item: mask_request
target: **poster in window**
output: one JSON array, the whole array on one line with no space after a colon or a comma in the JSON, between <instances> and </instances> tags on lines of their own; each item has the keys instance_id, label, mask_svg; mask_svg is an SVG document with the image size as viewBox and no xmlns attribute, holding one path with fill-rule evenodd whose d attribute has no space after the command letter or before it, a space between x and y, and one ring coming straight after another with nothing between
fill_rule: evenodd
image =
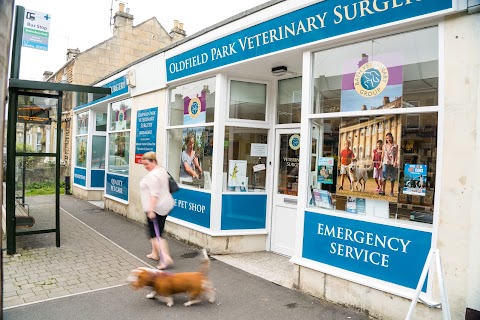
<instances>
[{"instance_id":1,"label":"poster in window","mask_svg":"<svg viewBox=\"0 0 480 320\"><path fill-rule=\"evenodd\" d=\"M183 99L184 103L184 118L183 125L201 124L206 122L206 98L207 90L203 89L200 94L201 95L196 95L192 97L187 96Z\"/></svg>"},{"instance_id":2,"label":"poster in window","mask_svg":"<svg viewBox=\"0 0 480 320\"><path fill-rule=\"evenodd\" d=\"M229 160L228 182L228 186L231 187L244 187L246 182L247 162L246 160Z\"/></svg>"},{"instance_id":3,"label":"poster in window","mask_svg":"<svg viewBox=\"0 0 480 320\"><path fill-rule=\"evenodd\" d=\"M403 193L406 194L420 196L425 196L426 194L427 165L423 164L404 164L404 182Z\"/></svg>"},{"instance_id":4,"label":"poster in window","mask_svg":"<svg viewBox=\"0 0 480 320\"><path fill-rule=\"evenodd\" d=\"M373 57L363 54L358 60L349 62L344 68L344 73L342 77L341 104L341 112L354 111L384 109L403 108L402 98L403 70L401 55L395 54L390 54L380 55Z\"/></svg>"},{"instance_id":5,"label":"poster in window","mask_svg":"<svg viewBox=\"0 0 480 320\"><path fill-rule=\"evenodd\" d=\"M334 158L332 157L320 157L318 161L317 174L317 181L318 183L329 184L333 184L334 164Z\"/></svg>"},{"instance_id":6,"label":"poster in window","mask_svg":"<svg viewBox=\"0 0 480 320\"><path fill-rule=\"evenodd\" d=\"M181 182L193 182L193 178L188 172L184 164L186 162L190 168L194 170L199 176L200 179L200 169L204 167L202 165L203 161L203 157L206 145L205 144L205 136L207 132L204 127L197 127L199 128L183 129L182 136L182 151L180 155L180 161L179 176Z\"/></svg>"}]
</instances>

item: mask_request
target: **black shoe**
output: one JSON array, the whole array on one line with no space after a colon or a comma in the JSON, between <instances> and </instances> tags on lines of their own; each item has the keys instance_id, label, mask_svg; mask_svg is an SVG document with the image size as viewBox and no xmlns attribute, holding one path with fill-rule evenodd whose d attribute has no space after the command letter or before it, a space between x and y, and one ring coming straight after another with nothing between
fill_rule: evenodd
<instances>
[{"instance_id":1,"label":"black shoe","mask_svg":"<svg viewBox=\"0 0 480 320\"><path fill-rule=\"evenodd\" d=\"M385 192L379 192L379 195L385 195Z\"/></svg>"}]
</instances>

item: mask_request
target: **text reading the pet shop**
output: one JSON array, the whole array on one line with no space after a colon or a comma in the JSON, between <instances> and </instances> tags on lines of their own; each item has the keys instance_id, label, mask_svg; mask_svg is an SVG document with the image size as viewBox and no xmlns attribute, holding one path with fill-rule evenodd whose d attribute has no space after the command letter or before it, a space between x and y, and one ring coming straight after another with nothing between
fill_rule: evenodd
<instances>
[{"instance_id":1,"label":"text reading the pet shop","mask_svg":"<svg viewBox=\"0 0 480 320\"><path fill-rule=\"evenodd\" d=\"M325 237L329 237L351 243L351 245L342 243L332 242L330 245L330 254L336 255L372 264L383 267L388 268L389 259L389 255L385 253L381 253L375 250L375 248L381 248L396 252L407 254L407 249L411 241L400 238L376 234L359 230L353 230L348 228L326 225L318 222L318 227L317 234ZM365 245L371 247L371 249L365 249L356 247L355 244Z\"/></svg>"},{"instance_id":2,"label":"text reading the pet shop","mask_svg":"<svg viewBox=\"0 0 480 320\"><path fill-rule=\"evenodd\" d=\"M207 206L199 204L187 201L176 199L174 199L175 202L175 206L179 208L185 209L196 212L203 213L205 212Z\"/></svg>"}]
</instances>

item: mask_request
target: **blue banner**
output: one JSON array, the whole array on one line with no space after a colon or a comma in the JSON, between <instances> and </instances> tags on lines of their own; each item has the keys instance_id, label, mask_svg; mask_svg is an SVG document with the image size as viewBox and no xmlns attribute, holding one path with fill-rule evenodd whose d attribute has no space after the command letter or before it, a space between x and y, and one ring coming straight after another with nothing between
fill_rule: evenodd
<instances>
[{"instance_id":1,"label":"blue banner","mask_svg":"<svg viewBox=\"0 0 480 320\"><path fill-rule=\"evenodd\" d=\"M106 185L106 194L120 199L126 201L128 201L128 177L116 175L108 173L107 172Z\"/></svg>"},{"instance_id":2,"label":"blue banner","mask_svg":"<svg viewBox=\"0 0 480 320\"><path fill-rule=\"evenodd\" d=\"M126 75L116 79L102 86L102 87L111 89L111 94L99 99L95 100L92 101L82 105L80 105L74 108L75 111L81 109L85 108L89 106L100 102L123 94L128 93L129 89L127 85L126 79Z\"/></svg>"},{"instance_id":3,"label":"blue banner","mask_svg":"<svg viewBox=\"0 0 480 320\"><path fill-rule=\"evenodd\" d=\"M141 163L141 159L144 154L150 151L156 151L157 124L158 114L158 107L148 109L140 110L137 113L136 135L135 146L135 163Z\"/></svg>"},{"instance_id":4,"label":"blue banner","mask_svg":"<svg viewBox=\"0 0 480 320\"><path fill-rule=\"evenodd\" d=\"M73 183L81 186L86 187L86 170L85 168L75 167L74 170L74 178Z\"/></svg>"},{"instance_id":5,"label":"blue banner","mask_svg":"<svg viewBox=\"0 0 480 320\"><path fill-rule=\"evenodd\" d=\"M266 218L267 196L262 194L256 195L247 195L225 194L222 197L222 207L221 226L221 230L255 229L263 229L266 225Z\"/></svg>"},{"instance_id":6,"label":"blue banner","mask_svg":"<svg viewBox=\"0 0 480 320\"><path fill-rule=\"evenodd\" d=\"M173 194L175 202L175 206L170 214L170 216L195 224L206 228L210 228L210 218L211 198L211 194L209 193L202 192L179 188L181 189Z\"/></svg>"},{"instance_id":7,"label":"blue banner","mask_svg":"<svg viewBox=\"0 0 480 320\"><path fill-rule=\"evenodd\" d=\"M229 35L173 57L166 60L167 82L233 63L294 47L365 29L441 11L453 8L453 0L437 0L413 1L407 0L385 1L366 1L348 0L341 3L337 1L323 1Z\"/></svg>"},{"instance_id":8,"label":"blue banner","mask_svg":"<svg viewBox=\"0 0 480 320\"><path fill-rule=\"evenodd\" d=\"M356 220L332 216L306 211L304 224L303 257L322 263L409 288L415 289L417 285L427 257L431 247L431 233ZM426 282L422 290L426 291Z\"/></svg>"},{"instance_id":9,"label":"blue banner","mask_svg":"<svg viewBox=\"0 0 480 320\"><path fill-rule=\"evenodd\" d=\"M105 184L105 170L93 170L92 168L91 172L91 176L90 185L92 188L103 188Z\"/></svg>"}]
</instances>

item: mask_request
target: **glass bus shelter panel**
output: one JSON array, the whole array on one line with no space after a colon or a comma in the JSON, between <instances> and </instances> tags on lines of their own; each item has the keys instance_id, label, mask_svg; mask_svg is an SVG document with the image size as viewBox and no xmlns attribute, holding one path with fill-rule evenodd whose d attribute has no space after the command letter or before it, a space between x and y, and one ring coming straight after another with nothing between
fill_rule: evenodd
<instances>
[{"instance_id":1,"label":"glass bus shelter panel","mask_svg":"<svg viewBox=\"0 0 480 320\"><path fill-rule=\"evenodd\" d=\"M55 229L56 225L55 221L56 217L56 201L55 184L56 176L55 157L23 156L16 156L16 162L17 166L16 171L16 195L15 208L17 219L17 232L21 232L23 227L22 218L29 219L33 225L28 228L28 231L46 230ZM24 161L26 169L22 169Z\"/></svg>"},{"instance_id":2,"label":"glass bus shelter panel","mask_svg":"<svg viewBox=\"0 0 480 320\"><path fill-rule=\"evenodd\" d=\"M56 149L56 137L55 132L57 125L57 119L58 99L23 95L19 95L18 100L18 106L16 132L16 151L27 153L54 153Z\"/></svg>"}]
</instances>

